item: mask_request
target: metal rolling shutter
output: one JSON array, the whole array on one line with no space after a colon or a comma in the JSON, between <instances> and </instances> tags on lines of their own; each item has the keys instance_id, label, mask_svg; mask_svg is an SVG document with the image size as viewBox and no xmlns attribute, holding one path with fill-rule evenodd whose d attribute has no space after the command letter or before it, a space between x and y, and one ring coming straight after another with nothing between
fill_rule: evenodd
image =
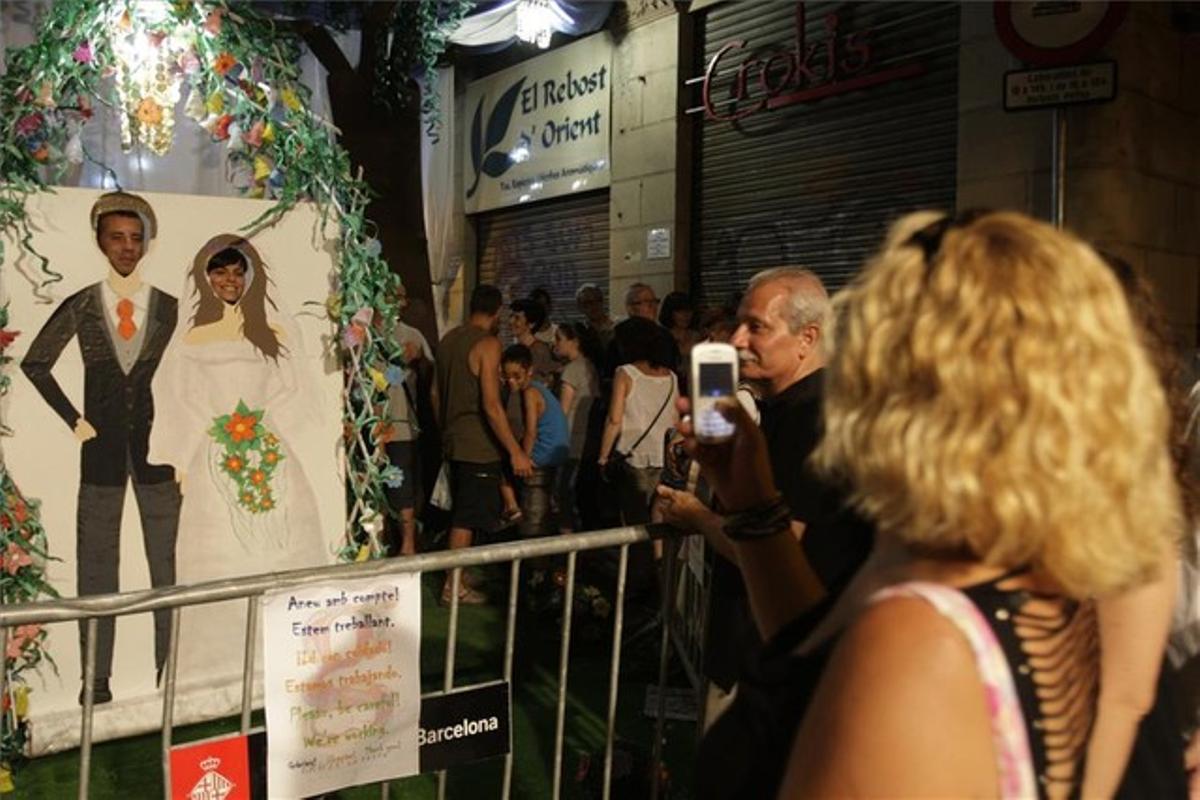
<instances>
[{"instance_id":1,"label":"metal rolling shutter","mask_svg":"<svg viewBox=\"0 0 1200 800\"><path fill-rule=\"evenodd\" d=\"M526 296L536 287L545 287L551 295L553 321L580 319L575 302L575 293L580 283L591 282L600 285L607 297L609 273L609 198L607 190L556 198L536 204L516 206L476 215L479 282L500 286L506 303Z\"/></svg>"},{"instance_id":2,"label":"metal rolling shutter","mask_svg":"<svg viewBox=\"0 0 1200 800\"><path fill-rule=\"evenodd\" d=\"M806 3L806 37L810 43L822 40L825 14L838 11L843 31L871 28L874 70L916 61L925 66L925 74L818 101L757 113L738 122L700 121L695 282L706 302L722 302L758 270L777 265L805 265L817 271L831 291L845 284L879 243L888 223L904 212L922 208L954 209L955 199L958 98L957 86L958 10L954 3ZM748 40L747 53L755 45L787 46L794 38L794 3L726 3L705 14L705 64L722 45L735 38Z\"/></svg>"}]
</instances>

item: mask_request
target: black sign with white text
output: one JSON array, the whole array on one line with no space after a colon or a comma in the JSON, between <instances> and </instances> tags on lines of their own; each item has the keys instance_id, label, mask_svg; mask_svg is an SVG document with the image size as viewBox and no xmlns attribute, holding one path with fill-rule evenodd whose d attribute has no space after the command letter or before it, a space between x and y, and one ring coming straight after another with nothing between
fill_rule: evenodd
<instances>
[{"instance_id":1,"label":"black sign with white text","mask_svg":"<svg viewBox=\"0 0 1200 800\"><path fill-rule=\"evenodd\" d=\"M418 736L420 771L424 773L441 770L457 764L480 760L508 753L511 747L510 728L510 688L507 682L499 682L475 688L423 697L421 706Z\"/></svg>"}]
</instances>

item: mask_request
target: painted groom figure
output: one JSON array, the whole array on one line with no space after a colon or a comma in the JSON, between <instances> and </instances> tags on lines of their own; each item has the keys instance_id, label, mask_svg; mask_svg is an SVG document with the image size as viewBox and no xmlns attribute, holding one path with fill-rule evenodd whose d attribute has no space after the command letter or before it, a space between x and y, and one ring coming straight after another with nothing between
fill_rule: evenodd
<instances>
[{"instance_id":1,"label":"painted groom figure","mask_svg":"<svg viewBox=\"0 0 1200 800\"><path fill-rule=\"evenodd\" d=\"M89 285L63 301L38 333L21 363L23 372L82 444L81 473L77 512L77 592L79 596L118 592L121 520L127 483L131 481L138 506L152 585L157 588L175 583L175 553L181 498L171 467L147 463L148 440L154 416L151 381L176 324L177 299L143 282L138 267L156 230L156 218L147 201L135 195L115 191L101 196L90 211L98 246L111 265L106 280ZM73 338L78 338L84 366L84 397L82 414L68 398L51 372L61 353ZM111 702L110 679L114 638L114 618L99 619L93 691L94 703ZM170 611L154 611L155 661L159 678L168 653ZM80 621L81 663L86 659L86 621ZM87 686L79 696L83 705Z\"/></svg>"}]
</instances>

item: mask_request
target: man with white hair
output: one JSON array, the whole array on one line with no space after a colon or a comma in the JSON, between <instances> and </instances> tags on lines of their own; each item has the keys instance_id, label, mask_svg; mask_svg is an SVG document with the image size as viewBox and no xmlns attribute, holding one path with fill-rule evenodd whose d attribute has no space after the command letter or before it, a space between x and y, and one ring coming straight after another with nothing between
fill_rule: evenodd
<instances>
[{"instance_id":1,"label":"man with white hair","mask_svg":"<svg viewBox=\"0 0 1200 800\"><path fill-rule=\"evenodd\" d=\"M660 303L653 288L645 283L637 282L632 284L626 289L625 300L626 309L629 317L640 317L656 322L658 308Z\"/></svg>"},{"instance_id":2,"label":"man with white hair","mask_svg":"<svg viewBox=\"0 0 1200 800\"><path fill-rule=\"evenodd\" d=\"M773 473L791 512L798 545L742 546L735 559L732 543L723 535L723 518L687 493L659 487L665 521L703 533L720 557L715 564L711 597L707 675L726 690L737 679L745 659L811 604L809 597L838 594L868 555L873 529L845 506L843 492L815 476L807 462L821 436L821 405L826 357L825 338L830 316L830 299L817 274L803 268L783 267L762 271L752 278L739 308L739 324L730 342L739 350L742 378L759 386L761 424L768 446ZM736 563L759 555L776 563L786 559L798 565L797 573L806 574L808 585L792 593L778 593L773 586L745 586ZM746 604L747 598L759 631L755 633Z\"/></svg>"},{"instance_id":3,"label":"man with white hair","mask_svg":"<svg viewBox=\"0 0 1200 800\"><path fill-rule=\"evenodd\" d=\"M872 537L870 525L844 509L842 492L814 476L807 460L822 436L821 406L826 360L826 336L831 320L830 299L819 277L808 269L787 267L762 271L752 278L739 309L739 326L731 341L739 351L742 377L760 386L761 426L768 442L773 472L790 507L806 560L825 593L839 592L868 554Z\"/></svg>"},{"instance_id":4,"label":"man with white hair","mask_svg":"<svg viewBox=\"0 0 1200 800\"><path fill-rule=\"evenodd\" d=\"M657 316L661 302L652 286L645 283L635 282L628 287L625 293L625 302L628 318L614 327L614 335L607 354L607 371L606 378L611 378L611 373L618 367L630 361L619 346L628 320L641 317L658 325ZM680 364L680 355L677 343L663 327L662 332L667 334L662 343L670 352L666 365L675 370Z\"/></svg>"}]
</instances>

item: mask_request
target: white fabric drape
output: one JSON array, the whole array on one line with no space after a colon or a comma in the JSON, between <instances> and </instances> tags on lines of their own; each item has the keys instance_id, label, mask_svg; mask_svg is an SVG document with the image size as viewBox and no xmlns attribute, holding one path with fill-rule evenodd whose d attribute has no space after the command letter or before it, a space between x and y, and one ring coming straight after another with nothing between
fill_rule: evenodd
<instances>
[{"instance_id":1,"label":"white fabric drape","mask_svg":"<svg viewBox=\"0 0 1200 800\"><path fill-rule=\"evenodd\" d=\"M508 40L516 36L516 8L519 0L514 1L500 5L488 11L465 17L448 39L454 44L472 47L489 45Z\"/></svg>"},{"instance_id":2,"label":"white fabric drape","mask_svg":"<svg viewBox=\"0 0 1200 800\"><path fill-rule=\"evenodd\" d=\"M81 140L91 159L110 168L122 188L131 191L153 191L216 196L238 196L239 192L227 172L225 142L213 142L209 134L183 112L187 89L175 110L174 143L170 151L161 157L137 148L127 153L121 150L119 116L105 106L94 104L95 117L83 128ZM6 51L33 43L37 36L37 25L52 4L46 0L1 0L0 5L0 67L6 65ZM304 47L299 64L302 82L312 90L310 109L318 116L330 120L330 108L325 69L311 52ZM115 184L109 172L88 159L83 165L66 173L58 184L111 189ZM360 31L331 32L352 65L358 62L361 38Z\"/></svg>"},{"instance_id":3,"label":"white fabric drape","mask_svg":"<svg viewBox=\"0 0 1200 800\"><path fill-rule=\"evenodd\" d=\"M519 0L511 0L486 11L465 17L449 37L450 42L457 45L471 47L482 47L509 41L516 37ZM594 30L590 22L585 25L586 31L579 29L579 22L555 2L549 2L543 7L552 30L573 35ZM595 16L595 8L583 15L588 20ZM599 19L607 15L606 10Z\"/></svg>"},{"instance_id":4,"label":"white fabric drape","mask_svg":"<svg viewBox=\"0 0 1200 800\"><path fill-rule=\"evenodd\" d=\"M421 138L421 174L424 222L433 296L439 336L445 330L450 292L462 263L460 229L462 216L460 192L454 179L455 116L454 111L454 70L452 66L438 69L434 86L424 85L422 90L439 95L440 125L432 132L428 125L424 126Z\"/></svg>"}]
</instances>

